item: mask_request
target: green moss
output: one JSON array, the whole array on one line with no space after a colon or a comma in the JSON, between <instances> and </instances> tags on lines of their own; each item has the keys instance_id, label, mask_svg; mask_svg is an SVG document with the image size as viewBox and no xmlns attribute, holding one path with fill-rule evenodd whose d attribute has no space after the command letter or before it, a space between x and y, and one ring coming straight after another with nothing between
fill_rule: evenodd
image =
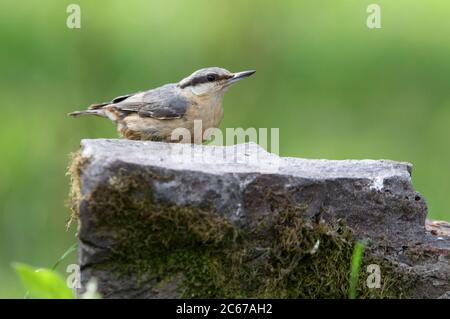
<instances>
[{"instance_id":1,"label":"green moss","mask_svg":"<svg viewBox=\"0 0 450 319\"><path fill-rule=\"evenodd\" d=\"M170 180L171 176L148 171L120 169L103 187L99 188L86 200L98 229L114 230L117 244L111 248L112 254L109 262L97 266L113 269L120 275L138 274L138 278L150 275L158 287L177 277L181 278L177 289L184 298L237 298L241 297L286 298L346 298L348 294L351 257L354 244L353 232L338 222L321 222L313 223L302 218L303 208L288 209L273 215L269 220L263 219L253 228L237 227L216 213L196 208L175 206L154 201L151 180L158 179ZM362 268L368 263L379 263L383 271L382 287L378 289L368 289L365 284L366 276L361 275L357 295L364 298L379 297L400 297L404 295L402 278L396 275L395 269L367 252Z\"/></svg>"},{"instance_id":2,"label":"green moss","mask_svg":"<svg viewBox=\"0 0 450 319\"><path fill-rule=\"evenodd\" d=\"M69 197L67 205L71 211L71 215L67 224L67 230L73 222L79 220L79 211L78 206L82 199L81 196L80 181L80 177L82 168L88 161L87 159L81 156L80 152L70 153L70 163L66 173L70 178L70 184Z\"/></svg>"}]
</instances>

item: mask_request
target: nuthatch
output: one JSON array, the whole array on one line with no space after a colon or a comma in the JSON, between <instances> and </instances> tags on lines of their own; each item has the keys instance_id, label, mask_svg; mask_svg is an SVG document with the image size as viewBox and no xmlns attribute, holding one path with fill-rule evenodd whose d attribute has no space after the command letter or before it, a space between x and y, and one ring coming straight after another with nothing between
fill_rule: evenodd
<instances>
[{"instance_id":1,"label":"nuthatch","mask_svg":"<svg viewBox=\"0 0 450 319\"><path fill-rule=\"evenodd\" d=\"M117 97L110 102L91 105L87 110L70 113L69 116L94 115L108 118L117 124L118 130L126 139L174 142L171 137L174 130L178 128L183 128L188 130L193 138L194 134L194 121L201 120L203 135L204 131L210 128L217 128L223 117L222 101L225 92L230 85L253 74L255 70L233 73L225 69L216 67L211 67L198 70L178 83L167 84L157 88Z\"/></svg>"}]
</instances>

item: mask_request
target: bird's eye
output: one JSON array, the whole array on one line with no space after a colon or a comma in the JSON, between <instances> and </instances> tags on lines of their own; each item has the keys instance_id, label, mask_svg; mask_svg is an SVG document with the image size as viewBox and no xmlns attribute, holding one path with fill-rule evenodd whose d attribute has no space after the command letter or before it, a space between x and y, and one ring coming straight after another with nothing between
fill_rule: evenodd
<instances>
[{"instance_id":1,"label":"bird's eye","mask_svg":"<svg viewBox=\"0 0 450 319\"><path fill-rule=\"evenodd\" d=\"M212 82L216 80L216 75L214 74L208 74L207 76L207 80L210 82Z\"/></svg>"}]
</instances>

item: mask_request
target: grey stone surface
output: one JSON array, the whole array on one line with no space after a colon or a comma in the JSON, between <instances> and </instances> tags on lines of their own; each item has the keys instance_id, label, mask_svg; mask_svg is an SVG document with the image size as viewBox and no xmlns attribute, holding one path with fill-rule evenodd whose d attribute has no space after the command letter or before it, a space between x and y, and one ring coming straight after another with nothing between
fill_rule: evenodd
<instances>
[{"instance_id":1,"label":"grey stone surface","mask_svg":"<svg viewBox=\"0 0 450 319\"><path fill-rule=\"evenodd\" d=\"M358 238L369 238L383 248L374 251L405 271L418 274L413 297L436 298L450 290L450 268L449 263L450 237L445 234L441 236L425 227L427 208L424 198L411 185L412 164L385 160L348 160L336 161L278 157L265 151L254 143L225 147L171 144L152 142L99 139L81 141L81 157L87 161L82 167L80 176L81 192L79 233L80 249L79 260L82 270L83 285L93 276L98 278L101 292L108 298L154 298L179 297L175 290L177 278L164 287L157 288L151 279L138 285L133 277L119 278L106 271L96 270L93 266L107 259L116 238L109 230L98 226L84 199L95 197L95 191L123 168L131 168L166 176L163 178L149 178L148 185L157 200L181 206L191 206L212 210L238 227L252 227L261 216L267 216L293 205L304 206L304 218L319 219L329 222L338 220L349 226ZM424 256L419 262L410 258L411 252ZM274 196L267 197L268 192Z\"/></svg>"}]
</instances>

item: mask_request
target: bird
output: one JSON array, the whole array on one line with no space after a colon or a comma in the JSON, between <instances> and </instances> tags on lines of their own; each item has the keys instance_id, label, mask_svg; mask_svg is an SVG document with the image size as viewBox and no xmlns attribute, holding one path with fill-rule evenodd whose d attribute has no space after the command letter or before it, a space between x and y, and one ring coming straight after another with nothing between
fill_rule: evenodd
<instances>
[{"instance_id":1,"label":"bird","mask_svg":"<svg viewBox=\"0 0 450 319\"><path fill-rule=\"evenodd\" d=\"M67 115L74 117L85 115L92 115L107 118L116 123L119 134L127 139L157 141L177 143L203 143L208 137L203 134L206 130L218 128L224 114L222 105L224 94L231 85L254 74L256 70L250 70L233 73L223 68L217 67L210 67L197 70L177 83L171 83L149 90L119 96L108 102L92 104L85 110L73 112ZM190 138L174 138L173 132L180 128L187 130L190 134ZM196 121L201 121L202 135L200 139L194 137L194 125Z\"/></svg>"}]
</instances>

